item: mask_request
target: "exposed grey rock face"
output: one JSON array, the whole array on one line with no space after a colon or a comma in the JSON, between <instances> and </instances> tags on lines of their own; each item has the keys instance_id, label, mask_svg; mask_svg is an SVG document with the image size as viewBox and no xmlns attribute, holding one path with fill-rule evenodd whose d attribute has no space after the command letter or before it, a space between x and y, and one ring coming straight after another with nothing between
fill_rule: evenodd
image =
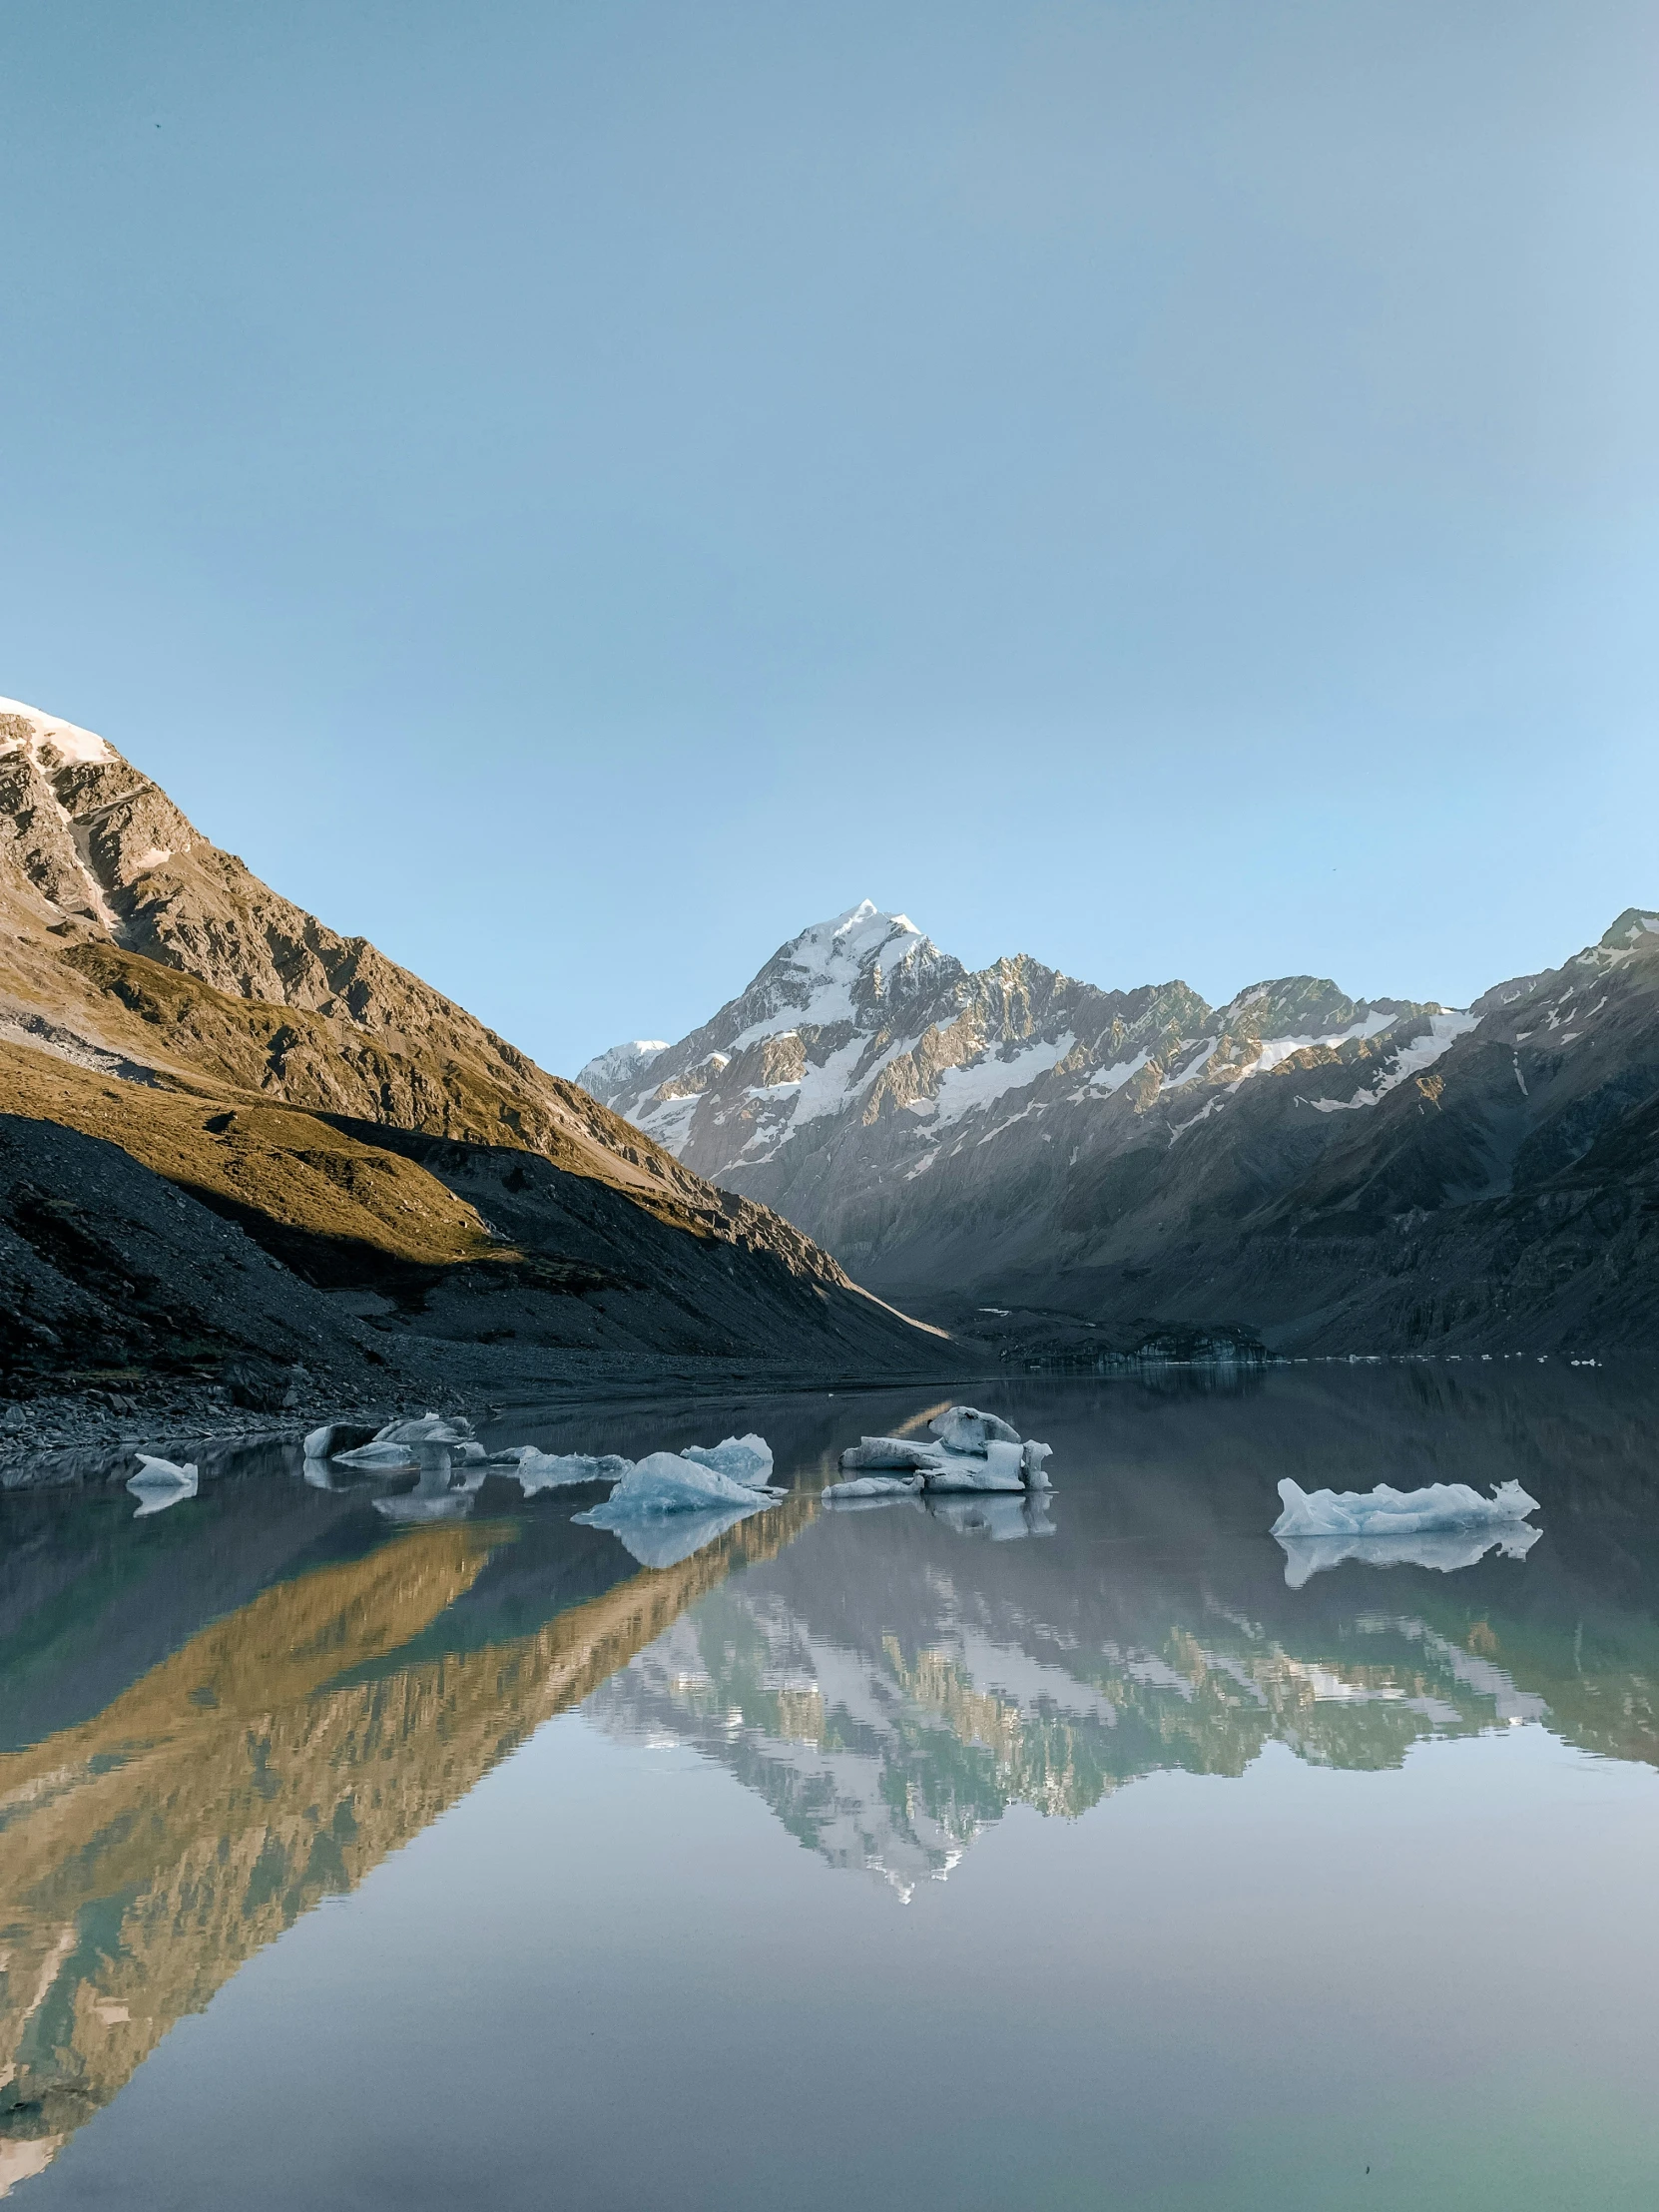
<instances>
[{"instance_id":1,"label":"exposed grey rock face","mask_svg":"<svg viewBox=\"0 0 1659 2212\"><path fill-rule=\"evenodd\" d=\"M1466 1011L1398 1000L1355 1001L1319 977L1266 980L1214 1010L1181 982L1106 993L1019 956L971 975L903 920L862 906L794 940L711 1023L623 1078L611 1102L701 1172L783 1210L875 1287L915 1309L1004 1338L1003 1351L1118 1349L1220 1329L1286 1346L1387 1350L1434 1341L1646 1342L1659 1334L1659 1250L1627 1185L1653 1173L1643 1114L1659 1129L1659 917L1630 909L1596 945L1560 969L1495 986Z\"/></svg>"},{"instance_id":2,"label":"exposed grey rock face","mask_svg":"<svg viewBox=\"0 0 1659 2212\"><path fill-rule=\"evenodd\" d=\"M598 1094L699 1172L778 1208L881 1281L912 1286L995 1280L1054 1246L1072 1189L1119 1152L1156 1143L1166 1151L1238 1099L1254 1077L1276 1094L1318 1089L1323 1109L1305 1117L1308 1156L1328 1142L1327 1111L1364 1093L1369 1100L1442 1052L1468 1017L1401 1001L1353 1002L1325 979L1298 977L1255 985L1217 1012L1181 981L1106 992L1020 955L971 974L901 917L881 914L866 902L783 946L742 995L691 1036L625 1071Z\"/></svg>"},{"instance_id":3,"label":"exposed grey rock face","mask_svg":"<svg viewBox=\"0 0 1659 2212\"><path fill-rule=\"evenodd\" d=\"M864 1294L793 1224L744 1197L715 1189L576 1086L549 1073L362 938L341 937L204 838L160 790L101 737L12 701L0 700L0 1103L40 1220L71 1203L77 1159L101 1158L123 1203L181 1232L172 1254L140 1239L156 1318L172 1298L188 1302L215 1362L253 1349L284 1363L333 1325L370 1366L380 1343L421 1375L513 1369L517 1388L598 1360L619 1372L668 1360L837 1375L960 1366L936 1330L919 1328ZM28 1235L0 1292L0 1371L15 1368L20 1387L128 1356L142 1365L169 1357L164 1320L130 1331L120 1316L124 1262L90 1234L53 1245L66 1326L30 1335ZM488 1197L468 1248L421 1256L412 1273L369 1202L386 1175L374 1151L418 1162L417 1184ZM240 1224L281 1284L281 1296L249 1302L232 1276L204 1284L184 1227L202 1197ZM276 1105L297 1111L225 1180L211 1160L249 1109ZM345 1161L331 1137L346 1123L367 1152ZM106 1141L81 1151L56 1141L60 1125ZM0 1189L0 1248L16 1212Z\"/></svg>"}]
</instances>

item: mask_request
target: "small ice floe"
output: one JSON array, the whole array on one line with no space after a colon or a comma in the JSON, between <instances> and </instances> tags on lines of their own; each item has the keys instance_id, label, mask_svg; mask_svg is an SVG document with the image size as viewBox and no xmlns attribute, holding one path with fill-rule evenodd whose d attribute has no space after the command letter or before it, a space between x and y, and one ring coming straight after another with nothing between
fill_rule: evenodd
<instances>
[{"instance_id":1,"label":"small ice floe","mask_svg":"<svg viewBox=\"0 0 1659 2212\"><path fill-rule=\"evenodd\" d=\"M1433 1484L1405 1493L1383 1484L1367 1493L1306 1492L1288 1477L1277 1484L1284 1508L1271 1532L1277 1537L1397 1536L1437 1530L1479 1529L1520 1521L1539 1504L1513 1480L1495 1486L1489 1498L1465 1484Z\"/></svg>"},{"instance_id":2,"label":"small ice floe","mask_svg":"<svg viewBox=\"0 0 1659 2212\"><path fill-rule=\"evenodd\" d=\"M728 1437L714 1447L686 1446L680 1455L689 1460L711 1468L748 1487L762 1489L770 1483L774 1467L773 1452L765 1439L752 1431L741 1437Z\"/></svg>"},{"instance_id":3,"label":"small ice floe","mask_svg":"<svg viewBox=\"0 0 1659 2212\"><path fill-rule=\"evenodd\" d=\"M859 1481L878 1479L877 1469L889 1476L918 1477L927 1492L1035 1492L1050 1487L1045 1463L1052 1454L1050 1445L1024 1440L1008 1422L968 1406L952 1406L931 1421L932 1442L900 1437L866 1436L842 1452L839 1464ZM857 1495L876 1495L841 1483L830 1486L824 1495L832 1502Z\"/></svg>"},{"instance_id":4,"label":"small ice floe","mask_svg":"<svg viewBox=\"0 0 1659 2212\"><path fill-rule=\"evenodd\" d=\"M919 1472L912 1475L864 1475L827 1486L822 1494L825 1501L834 1504L918 1495L924 1487L924 1476Z\"/></svg>"},{"instance_id":5,"label":"small ice floe","mask_svg":"<svg viewBox=\"0 0 1659 2212\"><path fill-rule=\"evenodd\" d=\"M1022 1443L1018 1440L988 1439L980 1452L946 1451L937 1467L929 1470L923 1477L929 1492L1023 1492L1027 1486L1024 1472Z\"/></svg>"},{"instance_id":6,"label":"small ice floe","mask_svg":"<svg viewBox=\"0 0 1659 2212\"><path fill-rule=\"evenodd\" d=\"M675 1453L657 1452L627 1467L605 1504L573 1517L584 1524L618 1529L626 1522L672 1513L739 1507L753 1510L784 1492L737 1480L715 1468Z\"/></svg>"},{"instance_id":7,"label":"small ice floe","mask_svg":"<svg viewBox=\"0 0 1659 2212\"><path fill-rule=\"evenodd\" d=\"M180 1465L165 1459L138 1452L139 1472L129 1478L126 1488L141 1500L134 1517L141 1518L160 1512L198 1493L199 1471L195 1463Z\"/></svg>"},{"instance_id":8,"label":"small ice floe","mask_svg":"<svg viewBox=\"0 0 1659 2212\"><path fill-rule=\"evenodd\" d=\"M324 1424L307 1433L303 1439L302 1452L306 1460L324 1460L336 1453L355 1448L371 1440L376 1432L371 1424L355 1422L337 1421Z\"/></svg>"},{"instance_id":9,"label":"small ice floe","mask_svg":"<svg viewBox=\"0 0 1659 2212\"><path fill-rule=\"evenodd\" d=\"M1431 1530L1388 1536L1282 1536L1278 1539L1286 1555L1285 1581L1291 1589L1301 1588L1315 1575L1351 1560L1381 1568L1409 1564L1447 1573L1477 1564L1495 1545L1498 1556L1520 1560L1543 1532L1524 1520L1479 1528Z\"/></svg>"},{"instance_id":10,"label":"small ice floe","mask_svg":"<svg viewBox=\"0 0 1659 2212\"><path fill-rule=\"evenodd\" d=\"M420 1463L418 1454L423 1447L443 1446L456 1450L464 1457L484 1459L483 1448L474 1441L470 1422L460 1416L443 1416L429 1410L422 1416L394 1420L381 1427L368 1442L330 1454L340 1463L387 1471L414 1467Z\"/></svg>"},{"instance_id":11,"label":"small ice floe","mask_svg":"<svg viewBox=\"0 0 1659 2212\"><path fill-rule=\"evenodd\" d=\"M606 1482L615 1483L627 1473L632 1463L619 1455L550 1454L526 1445L516 1453L516 1472L526 1499L546 1489Z\"/></svg>"}]
</instances>

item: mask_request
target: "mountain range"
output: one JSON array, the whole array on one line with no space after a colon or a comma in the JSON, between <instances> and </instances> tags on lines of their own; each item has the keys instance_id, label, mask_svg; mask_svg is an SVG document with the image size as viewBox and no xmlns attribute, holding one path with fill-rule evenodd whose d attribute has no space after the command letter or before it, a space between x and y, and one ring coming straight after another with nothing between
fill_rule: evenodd
<instances>
[{"instance_id":1,"label":"mountain range","mask_svg":"<svg viewBox=\"0 0 1659 2212\"><path fill-rule=\"evenodd\" d=\"M859 1290L835 1262L766 1206L715 1187L578 1087L553 1075L359 937L341 937L201 835L160 788L101 737L14 701L0 701L0 1385L15 1393L163 1376L225 1382L251 1405L339 1389L544 1395L549 1382L938 1371L952 1348Z\"/></svg>"},{"instance_id":2,"label":"mountain range","mask_svg":"<svg viewBox=\"0 0 1659 2212\"><path fill-rule=\"evenodd\" d=\"M1089 1359L1253 1345L1301 1355L1444 1351L1529 1354L1653 1343L1659 1314L1659 913L1632 908L1560 968L1499 982L1465 1009L1399 999L1356 1000L1311 974L1257 981L1217 1008L1181 981L1102 990L1021 953L972 972L907 920L864 902L785 943L736 997L680 1042L632 1041L589 1062L577 1080L688 1167L785 1215L882 1295L1013 1358Z\"/></svg>"}]
</instances>

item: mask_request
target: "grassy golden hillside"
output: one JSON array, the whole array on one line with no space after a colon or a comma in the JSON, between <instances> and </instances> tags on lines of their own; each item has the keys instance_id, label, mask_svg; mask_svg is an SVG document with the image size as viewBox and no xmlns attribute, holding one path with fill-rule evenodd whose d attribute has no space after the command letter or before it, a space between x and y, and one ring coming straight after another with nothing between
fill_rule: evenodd
<instances>
[{"instance_id":1,"label":"grassy golden hillside","mask_svg":"<svg viewBox=\"0 0 1659 2212\"><path fill-rule=\"evenodd\" d=\"M427 1266L516 1257L491 1240L474 1210L413 1161L362 1143L311 1115L244 1092L146 1088L115 1081L25 1046L0 1041L0 1112L53 1121L116 1144L158 1175L206 1200L259 1214L313 1236L369 1246L391 1258Z\"/></svg>"}]
</instances>

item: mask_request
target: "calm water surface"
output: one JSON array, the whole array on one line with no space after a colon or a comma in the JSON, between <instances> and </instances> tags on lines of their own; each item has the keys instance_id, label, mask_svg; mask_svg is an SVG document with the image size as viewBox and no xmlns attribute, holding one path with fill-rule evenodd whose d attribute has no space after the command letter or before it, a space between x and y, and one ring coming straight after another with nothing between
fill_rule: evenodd
<instances>
[{"instance_id":1,"label":"calm water surface","mask_svg":"<svg viewBox=\"0 0 1659 2212\"><path fill-rule=\"evenodd\" d=\"M641 1452L759 1426L792 1492L762 1515L633 1552L569 1516L591 1498L491 1479L440 1517L396 1520L375 1508L409 1481L319 1489L276 1449L206 1470L200 1496L140 1520L122 1489L0 1499L0 2181L27 2207L428 2207L965 2212L978 2208L1649 2207L1659 2185L1659 1389L1617 1371L1305 1368L1233 1388L1052 1382L979 1394L1055 1451L1049 1525L1015 1501L827 1510L816 1496L842 1442L925 1416L939 1396L821 1397L504 1423L491 1441ZM1288 1556L1267 1534L1284 1473L1312 1486L1518 1477L1543 1504L1524 1558L1453 1543L1413 1564Z\"/></svg>"}]
</instances>

